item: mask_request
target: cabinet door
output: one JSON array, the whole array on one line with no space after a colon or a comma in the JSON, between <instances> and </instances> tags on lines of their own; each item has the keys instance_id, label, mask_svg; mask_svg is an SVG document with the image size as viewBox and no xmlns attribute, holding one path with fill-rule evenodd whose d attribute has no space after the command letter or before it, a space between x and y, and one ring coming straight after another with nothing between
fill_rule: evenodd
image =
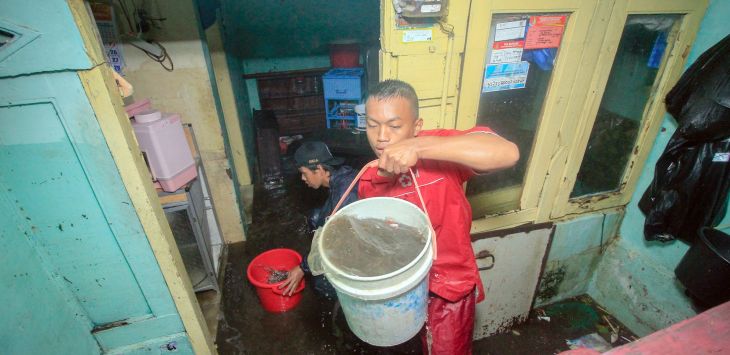
<instances>
[{"instance_id":1,"label":"cabinet door","mask_svg":"<svg viewBox=\"0 0 730 355\"><path fill-rule=\"evenodd\" d=\"M546 254L547 247L552 236L553 228L551 224L535 225L530 230L511 230L500 231L498 235L474 235L472 245L477 258L477 265L481 269L480 274L485 290L486 300L476 305L476 316L474 334L474 338L478 339L508 330L514 325L520 323L526 319L532 306L536 290Z\"/></svg>"},{"instance_id":2,"label":"cabinet door","mask_svg":"<svg viewBox=\"0 0 730 355\"><path fill-rule=\"evenodd\" d=\"M185 329L144 230L117 168L79 75L91 70L69 5L75 6L75 11L84 11L82 2L0 1L0 32L9 27L18 28L18 40L29 39L23 47L16 47L14 40L0 47L0 216L0 243L6 256L0 257L0 285L7 294L4 304L14 309L8 314L3 312L0 333L1 352L11 349L23 349L15 353L87 353L102 352L143 342L150 346L157 342L176 341L176 348L189 347ZM77 352L62 350L78 344ZM15 27L7 25L5 18L13 19ZM28 33L34 31L41 34L34 38ZM4 57L5 50L15 51Z\"/></svg>"}]
</instances>

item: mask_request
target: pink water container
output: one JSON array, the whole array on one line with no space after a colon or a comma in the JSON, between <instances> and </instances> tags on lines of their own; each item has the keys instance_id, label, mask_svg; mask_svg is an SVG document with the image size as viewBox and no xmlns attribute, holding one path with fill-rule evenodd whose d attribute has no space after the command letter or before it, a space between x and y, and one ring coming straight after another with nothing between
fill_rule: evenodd
<instances>
[{"instance_id":1,"label":"pink water container","mask_svg":"<svg viewBox=\"0 0 730 355\"><path fill-rule=\"evenodd\" d=\"M195 162L185 136L179 114L164 114L155 110L148 110L135 113L132 125L141 150L145 154L153 177L164 191L170 192L175 191L197 177Z\"/></svg>"}]
</instances>

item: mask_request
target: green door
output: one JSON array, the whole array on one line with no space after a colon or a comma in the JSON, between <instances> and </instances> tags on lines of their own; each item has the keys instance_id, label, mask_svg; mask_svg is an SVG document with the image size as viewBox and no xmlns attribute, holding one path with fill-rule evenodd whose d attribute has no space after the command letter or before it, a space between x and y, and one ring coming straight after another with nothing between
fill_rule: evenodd
<instances>
[{"instance_id":1,"label":"green door","mask_svg":"<svg viewBox=\"0 0 730 355\"><path fill-rule=\"evenodd\" d=\"M135 210L125 189L77 72L90 69L95 65L88 57L68 4L63 1L14 0L0 2L0 247L3 251L0 257L0 303L4 308L0 323L0 354L91 354L105 352L159 353L169 351L192 352L185 330Z\"/></svg>"}]
</instances>

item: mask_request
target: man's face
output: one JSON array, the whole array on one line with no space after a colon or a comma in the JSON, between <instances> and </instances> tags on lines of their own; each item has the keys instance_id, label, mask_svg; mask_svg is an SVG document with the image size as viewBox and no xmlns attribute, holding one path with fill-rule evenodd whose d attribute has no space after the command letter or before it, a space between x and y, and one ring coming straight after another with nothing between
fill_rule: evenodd
<instances>
[{"instance_id":1,"label":"man's face","mask_svg":"<svg viewBox=\"0 0 730 355\"><path fill-rule=\"evenodd\" d=\"M386 146L414 137L420 132L422 125L422 120L415 115L410 103L405 99L400 97L396 97L384 99L379 99L371 97L366 101L367 123L366 131L369 144L379 158Z\"/></svg>"},{"instance_id":2,"label":"man's face","mask_svg":"<svg viewBox=\"0 0 730 355\"><path fill-rule=\"evenodd\" d=\"M310 187L314 189L318 189L323 185L324 179L324 168L317 168L313 170L306 167L301 167L298 169L301 174L301 179Z\"/></svg>"}]
</instances>

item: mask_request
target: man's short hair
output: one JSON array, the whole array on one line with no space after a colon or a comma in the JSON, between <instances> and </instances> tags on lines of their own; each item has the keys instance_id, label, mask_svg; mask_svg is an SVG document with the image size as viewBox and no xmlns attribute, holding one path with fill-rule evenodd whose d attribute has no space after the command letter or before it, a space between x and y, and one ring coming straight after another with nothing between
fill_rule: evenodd
<instances>
[{"instance_id":1,"label":"man's short hair","mask_svg":"<svg viewBox=\"0 0 730 355\"><path fill-rule=\"evenodd\" d=\"M401 80L389 79L379 83L372 88L369 88L368 98L374 98L378 100L386 100L397 97L405 99L410 104L414 114L415 119L419 118L418 98L415 89L409 84Z\"/></svg>"}]
</instances>

